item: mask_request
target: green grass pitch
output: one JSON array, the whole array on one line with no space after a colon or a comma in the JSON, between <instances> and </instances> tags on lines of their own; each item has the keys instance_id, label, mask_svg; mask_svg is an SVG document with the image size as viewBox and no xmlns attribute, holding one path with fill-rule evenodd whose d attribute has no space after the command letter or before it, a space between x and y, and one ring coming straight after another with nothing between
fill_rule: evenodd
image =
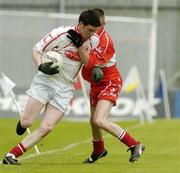
<instances>
[{"instance_id":1,"label":"green grass pitch","mask_svg":"<svg viewBox=\"0 0 180 173\"><path fill-rule=\"evenodd\" d=\"M41 153L40 155L36 155L33 147L21 157L20 161L23 165L19 166L7 165L0 164L0 173L74 173L100 173L98 172L107 173L176 173L180 172L180 120L176 119L177 120L155 120L154 123L146 123L141 126L135 126L139 123L136 121L127 121L117 122L133 136L143 142L146 147L146 150L140 159L133 164L128 162L130 153L126 152L127 147L111 136L106 133L104 134L105 138L105 146L109 153L106 157L99 160L93 164L83 164L82 162L90 153L92 148L91 143L90 127L88 122L79 122L63 121L57 125L56 129L37 145ZM0 118L0 160L2 161L3 155L7 152L25 136L18 137L15 133L15 127L18 119L8 118ZM30 129L32 130L40 123L38 122Z\"/></svg>"}]
</instances>

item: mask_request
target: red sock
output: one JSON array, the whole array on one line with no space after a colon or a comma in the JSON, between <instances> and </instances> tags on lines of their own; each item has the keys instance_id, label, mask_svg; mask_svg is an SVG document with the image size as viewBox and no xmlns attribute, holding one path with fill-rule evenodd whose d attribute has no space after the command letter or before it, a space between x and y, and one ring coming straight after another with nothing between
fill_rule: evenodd
<instances>
[{"instance_id":1,"label":"red sock","mask_svg":"<svg viewBox=\"0 0 180 173\"><path fill-rule=\"evenodd\" d=\"M18 157L23 154L26 150L24 146L20 143L19 144L15 146L15 147L11 149L10 153L14 154L17 158Z\"/></svg>"},{"instance_id":2,"label":"red sock","mask_svg":"<svg viewBox=\"0 0 180 173\"><path fill-rule=\"evenodd\" d=\"M129 147L131 147L138 144L140 143L137 141L131 136L126 132L125 131L120 135L119 139L120 141Z\"/></svg>"},{"instance_id":3,"label":"red sock","mask_svg":"<svg viewBox=\"0 0 180 173\"><path fill-rule=\"evenodd\" d=\"M103 152L104 148L104 139L99 139L101 140L95 141L93 139L92 143L93 141L93 147L94 151L93 149L93 154L97 155Z\"/></svg>"}]
</instances>

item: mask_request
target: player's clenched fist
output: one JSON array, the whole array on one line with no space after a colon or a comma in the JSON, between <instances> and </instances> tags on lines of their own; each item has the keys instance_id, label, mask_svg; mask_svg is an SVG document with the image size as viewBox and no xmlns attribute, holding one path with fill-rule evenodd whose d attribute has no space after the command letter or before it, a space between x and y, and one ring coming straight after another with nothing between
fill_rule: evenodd
<instances>
[{"instance_id":1,"label":"player's clenched fist","mask_svg":"<svg viewBox=\"0 0 180 173\"><path fill-rule=\"evenodd\" d=\"M103 77L103 72L99 66L95 66L93 69L92 74L93 81L96 83L100 81Z\"/></svg>"},{"instance_id":2,"label":"player's clenched fist","mask_svg":"<svg viewBox=\"0 0 180 173\"><path fill-rule=\"evenodd\" d=\"M54 63L52 62L45 62L47 63L43 63L39 65L38 70L46 74L51 75L59 73L59 69L58 71L59 66L53 66L55 67L50 66Z\"/></svg>"},{"instance_id":3,"label":"player's clenched fist","mask_svg":"<svg viewBox=\"0 0 180 173\"><path fill-rule=\"evenodd\" d=\"M72 29L71 29L67 31L68 35L67 36L78 49L83 43L83 42L81 38L80 34L79 34L75 31Z\"/></svg>"}]
</instances>

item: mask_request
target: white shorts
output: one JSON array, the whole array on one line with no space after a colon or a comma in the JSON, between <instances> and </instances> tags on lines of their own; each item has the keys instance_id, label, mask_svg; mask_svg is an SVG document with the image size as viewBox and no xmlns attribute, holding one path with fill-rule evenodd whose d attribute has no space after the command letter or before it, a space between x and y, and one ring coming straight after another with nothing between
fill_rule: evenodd
<instances>
[{"instance_id":1,"label":"white shorts","mask_svg":"<svg viewBox=\"0 0 180 173\"><path fill-rule=\"evenodd\" d=\"M65 113L73 96L74 90L73 86L66 83L63 83L59 81L54 81L45 76L42 77L42 76L37 75L35 76L30 88L27 92L27 94L34 98L38 100L45 105L48 103L49 103L59 109L61 111Z\"/></svg>"}]
</instances>

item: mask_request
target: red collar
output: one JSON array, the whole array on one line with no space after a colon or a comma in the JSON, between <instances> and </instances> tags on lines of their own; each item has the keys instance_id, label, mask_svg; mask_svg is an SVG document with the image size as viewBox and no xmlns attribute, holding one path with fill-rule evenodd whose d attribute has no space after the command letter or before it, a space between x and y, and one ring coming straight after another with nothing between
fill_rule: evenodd
<instances>
[{"instance_id":1,"label":"red collar","mask_svg":"<svg viewBox=\"0 0 180 173\"><path fill-rule=\"evenodd\" d=\"M99 30L97 33L98 36L101 36L105 31L104 27L103 27L100 29Z\"/></svg>"}]
</instances>

